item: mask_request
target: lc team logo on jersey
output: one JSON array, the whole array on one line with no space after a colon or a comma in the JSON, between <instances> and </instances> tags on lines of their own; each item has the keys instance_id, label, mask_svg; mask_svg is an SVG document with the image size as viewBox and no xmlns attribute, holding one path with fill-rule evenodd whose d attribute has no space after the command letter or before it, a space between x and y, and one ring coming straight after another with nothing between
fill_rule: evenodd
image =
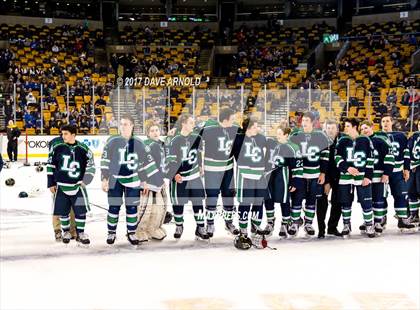
<instances>
[{"instance_id":1,"label":"lc team logo on jersey","mask_svg":"<svg viewBox=\"0 0 420 310\"><path fill-rule=\"evenodd\" d=\"M349 148L345 149L347 150L347 161L349 162L353 162L353 163L356 168L360 168L366 166L367 158L365 152L361 151L354 152L354 149L349 147Z\"/></svg>"},{"instance_id":2,"label":"lc team logo on jersey","mask_svg":"<svg viewBox=\"0 0 420 310\"><path fill-rule=\"evenodd\" d=\"M138 155L135 153L127 153L125 148L120 148L119 151L120 158L119 161L119 165L126 165L129 170L137 170L138 166Z\"/></svg>"},{"instance_id":3,"label":"lc team logo on jersey","mask_svg":"<svg viewBox=\"0 0 420 310\"><path fill-rule=\"evenodd\" d=\"M218 151L222 152L227 156L230 154L233 142L233 140L229 140L225 138L227 137L219 137L218 140L219 142L218 147Z\"/></svg>"},{"instance_id":4,"label":"lc team logo on jersey","mask_svg":"<svg viewBox=\"0 0 420 310\"><path fill-rule=\"evenodd\" d=\"M193 149L191 150L187 150L190 148L187 146L183 146L182 148L181 146L182 155L182 159L183 161L187 161L189 165L192 165L196 163L197 161L197 150Z\"/></svg>"},{"instance_id":5,"label":"lc team logo on jersey","mask_svg":"<svg viewBox=\"0 0 420 310\"><path fill-rule=\"evenodd\" d=\"M302 156L306 158L311 162L315 162L319 160L320 156L320 148L317 146L309 146L308 148L308 143L306 142L301 142Z\"/></svg>"},{"instance_id":6,"label":"lc team logo on jersey","mask_svg":"<svg viewBox=\"0 0 420 310\"><path fill-rule=\"evenodd\" d=\"M70 160L71 156L69 155L63 155L63 164L61 168L62 171L66 171L67 172L69 177L74 178L78 178L80 175L80 163L76 161L72 161Z\"/></svg>"},{"instance_id":7,"label":"lc team logo on jersey","mask_svg":"<svg viewBox=\"0 0 420 310\"><path fill-rule=\"evenodd\" d=\"M396 141L392 141L391 144L392 148L392 152L395 157L398 157L399 156L400 144Z\"/></svg>"},{"instance_id":8,"label":"lc team logo on jersey","mask_svg":"<svg viewBox=\"0 0 420 310\"><path fill-rule=\"evenodd\" d=\"M253 145L253 143L251 142L245 142L245 152L244 156L250 158L254 162L260 162L262 158L261 153L262 155L262 151L260 147Z\"/></svg>"}]
</instances>

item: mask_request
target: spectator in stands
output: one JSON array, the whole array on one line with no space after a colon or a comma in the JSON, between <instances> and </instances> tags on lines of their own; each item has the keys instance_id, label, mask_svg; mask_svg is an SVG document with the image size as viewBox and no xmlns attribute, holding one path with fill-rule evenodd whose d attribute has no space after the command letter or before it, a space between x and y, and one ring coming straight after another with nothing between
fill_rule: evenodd
<instances>
[{"instance_id":1,"label":"spectator in stands","mask_svg":"<svg viewBox=\"0 0 420 310\"><path fill-rule=\"evenodd\" d=\"M104 97L102 94L97 101L96 100L95 105L104 106L106 106L106 100L105 102Z\"/></svg>"},{"instance_id":2,"label":"spectator in stands","mask_svg":"<svg viewBox=\"0 0 420 310\"><path fill-rule=\"evenodd\" d=\"M37 101L35 97L32 92L32 89L29 89L28 95L26 97L26 103L28 106L32 105L36 105Z\"/></svg>"},{"instance_id":3,"label":"spectator in stands","mask_svg":"<svg viewBox=\"0 0 420 310\"><path fill-rule=\"evenodd\" d=\"M397 95L395 91L394 90L392 91L388 94L386 101L387 101L387 106L390 107L397 104Z\"/></svg>"},{"instance_id":4,"label":"spectator in stands","mask_svg":"<svg viewBox=\"0 0 420 310\"><path fill-rule=\"evenodd\" d=\"M6 118L6 123L8 123L13 117L13 105L11 101L11 99L6 99L5 106L4 105L4 110Z\"/></svg>"},{"instance_id":5,"label":"spectator in stands","mask_svg":"<svg viewBox=\"0 0 420 310\"><path fill-rule=\"evenodd\" d=\"M109 128L118 128L118 123L116 119L115 120L114 116L112 116L109 122Z\"/></svg>"}]
</instances>

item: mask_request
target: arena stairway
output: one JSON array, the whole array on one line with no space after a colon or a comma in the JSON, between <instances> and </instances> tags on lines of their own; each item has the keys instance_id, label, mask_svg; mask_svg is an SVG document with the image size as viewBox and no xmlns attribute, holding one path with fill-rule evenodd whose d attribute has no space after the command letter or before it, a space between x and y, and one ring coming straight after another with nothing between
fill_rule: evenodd
<instances>
[{"instance_id":1,"label":"arena stairway","mask_svg":"<svg viewBox=\"0 0 420 310\"><path fill-rule=\"evenodd\" d=\"M113 92L110 97L110 100L114 114L114 118L118 119L118 111L120 111L120 117L127 114L133 117L135 125L134 132L135 135L143 135L143 126L142 115L138 112L141 111L137 105L135 101L131 92L127 92L121 89L120 96L120 102L118 102L117 92ZM118 106L120 103L120 110L118 110Z\"/></svg>"},{"instance_id":2,"label":"arena stairway","mask_svg":"<svg viewBox=\"0 0 420 310\"><path fill-rule=\"evenodd\" d=\"M201 49L200 52L200 56L198 62L199 66L203 71L210 70L209 65L210 67L210 59L212 50L210 49Z\"/></svg>"}]
</instances>

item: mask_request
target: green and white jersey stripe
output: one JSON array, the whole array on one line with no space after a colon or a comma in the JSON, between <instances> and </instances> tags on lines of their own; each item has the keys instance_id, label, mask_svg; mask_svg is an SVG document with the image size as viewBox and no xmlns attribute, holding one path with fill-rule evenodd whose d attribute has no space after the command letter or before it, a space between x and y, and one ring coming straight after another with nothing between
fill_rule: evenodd
<instances>
[{"instance_id":1,"label":"green and white jersey stripe","mask_svg":"<svg viewBox=\"0 0 420 310\"><path fill-rule=\"evenodd\" d=\"M82 182L80 181L76 183L67 183L57 182L57 184L58 188L62 190L66 195L73 196L77 194L80 189L81 185Z\"/></svg>"},{"instance_id":2,"label":"green and white jersey stripe","mask_svg":"<svg viewBox=\"0 0 420 310\"><path fill-rule=\"evenodd\" d=\"M204 157L204 170L206 171L219 172L227 171L233 169L234 163L233 157L227 160L218 160L206 157Z\"/></svg>"}]
</instances>

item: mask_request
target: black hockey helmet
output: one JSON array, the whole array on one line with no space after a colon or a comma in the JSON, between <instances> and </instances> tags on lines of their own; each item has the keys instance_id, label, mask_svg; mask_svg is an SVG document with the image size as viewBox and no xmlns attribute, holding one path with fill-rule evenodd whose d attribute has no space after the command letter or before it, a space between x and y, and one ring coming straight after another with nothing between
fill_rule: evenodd
<instances>
[{"instance_id":1,"label":"black hockey helmet","mask_svg":"<svg viewBox=\"0 0 420 310\"><path fill-rule=\"evenodd\" d=\"M19 193L19 198L27 198L28 196L28 194L24 191L23 191Z\"/></svg>"},{"instance_id":2,"label":"black hockey helmet","mask_svg":"<svg viewBox=\"0 0 420 310\"><path fill-rule=\"evenodd\" d=\"M15 180L12 178L8 178L7 180L6 178L5 185L7 186L11 186L15 185Z\"/></svg>"},{"instance_id":3,"label":"black hockey helmet","mask_svg":"<svg viewBox=\"0 0 420 310\"><path fill-rule=\"evenodd\" d=\"M242 235L239 235L235 237L234 242L234 246L238 249L243 250L247 250L251 248L252 246L252 242L250 238L246 236Z\"/></svg>"}]
</instances>

